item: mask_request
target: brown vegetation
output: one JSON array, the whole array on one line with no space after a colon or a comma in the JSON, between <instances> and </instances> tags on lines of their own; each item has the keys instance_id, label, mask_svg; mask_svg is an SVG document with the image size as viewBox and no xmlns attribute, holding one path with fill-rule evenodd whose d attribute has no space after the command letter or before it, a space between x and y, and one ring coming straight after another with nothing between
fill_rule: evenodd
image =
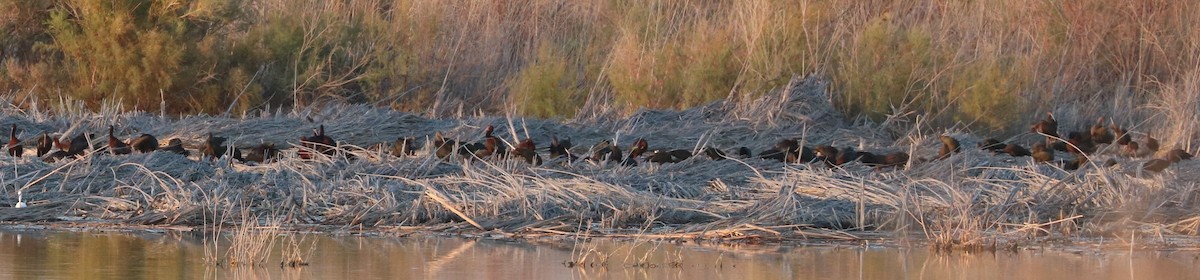
<instances>
[{"instance_id":1,"label":"brown vegetation","mask_svg":"<svg viewBox=\"0 0 1200 280\"><path fill-rule=\"evenodd\" d=\"M579 112L629 115L641 108L687 108L720 99L748 100L783 86L795 75L815 75L830 81L834 108L876 120L923 115L942 127L962 122L972 127L1012 132L1030 121L1029 113L1053 110L1087 119L1104 115L1117 119L1144 119L1162 112L1130 108L1172 108L1194 98L1199 61L1193 47L1200 44L1200 5L1184 1L1107 0L1098 2L920 1L893 2L774 0L680 2L535 0L516 5L486 1L353 0L349 1L215 0L164 2L141 0L103 1L0 1L0 60L0 90L17 95L14 101L24 109L61 102L60 95L83 101L93 111L108 103L129 109L175 113L241 113L284 107L299 108L331 101L367 102L436 117L459 116L479 112L571 117Z\"/></svg>"}]
</instances>

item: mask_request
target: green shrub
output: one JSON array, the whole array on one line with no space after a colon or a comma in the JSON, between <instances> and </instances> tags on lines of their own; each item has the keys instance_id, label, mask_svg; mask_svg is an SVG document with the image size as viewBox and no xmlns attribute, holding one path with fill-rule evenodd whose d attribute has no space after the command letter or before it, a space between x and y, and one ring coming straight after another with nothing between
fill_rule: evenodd
<instances>
[{"instance_id":1,"label":"green shrub","mask_svg":"<svg viewBox=\"0 0 1200 280\"><path fill-rule=\"evenodd\" d=\"M1014 63L1012 59L997 61L997 59L984 59L970 64L950 74L950 89L949 96L954 99L957 110L954 120L966 123L975 123L977 127L989 129L995 131L1003 131L1027 127L1023 124L1013 124L1024 116L1026 105L1021 96L1025 78L1021 74L1029 68Z\"/></svg>"},{"instance_id":2,"label":"green shrub","mask_svg":"<svg viewBox=\"0 0 1200 280\"><path fill-rule=\"evenodd\" d=\"M552 117L572 117L581 105L586 95L585 89L580 87L575 78L578 73L569 67L566 58L553 51L548 47L541 47L536 60L522 69L510 83L510 99L509 104L515 105L521 114L545 118Z\"/></svg>"},{"instance_id":3,"label":"green shrub","mask_svg":"<svg viewBox=\"0 0 1200 280\"><path fill-rule=\"evenodd\" d=\"M733 62L745 64L738 91L750 97L755 97L787 85L793 75L803 75L817 72L822 59L828 54L828 45L834 41L822 38L821 29L823 24L830 20L834 3L791 0L756 0L752 1L738 1L734 5L744 5L744 12L728 21L742 30L742 34L735 33L734 37L741 40Z\"/></svg>"},{"instance_id":4,"label":"green shrub","mask_svg":"<svg viewBox=\"0 0 1200 280\"><path fill-rule=\"evenodd\" d=\"M840 93L836 103L841 109L858 114L862 114L878 121L891 112L893 106L898 107L905 104L914 104L918 112L928 112L935 108L933 89L929 87L940 63L933 48L931 36L922 29L895 25L887 15L872 20L853 41L851 47L838 51L834 74L834 79Z\"/></svg>"},{"instance_id":5,"label":"green shrub","mask_svg":"<svg viewBox=\"0 0 1200 280\"><path fill-rule=\"evenodd\" d=\"M722 25L723 14L719 12L694 14L687 24L675 25L662 25L661 20L669 19L673 15L654 10L653 4L631 3L622 21L616 23L621 31L617 36L610 57L610 65L607 82L611 85L618 106L631 111L640 107L657 108L684 108L702 104L728 96L736 82L743 66L736 61L735 53L741 48L734 40L732 31Z\"/></svg>"},{"instance_id":6,"label":"green shrub","mask_svg":"<svg viewBox=\"0 0 1200 280\"><path fill-rule=\"evenodd\" d=\"M698 25L696 29L689 33L680 55L676 59L682 63L674 71L678 73L674 79L678 79L683 83L679 99L672 107L681 109L700 105L727 97L737 82L738 77L743 66L735 61L735 52L740 48L733 40L730 30L710 23Z\"/></svg>"},{"instance_id":7,"label":"green shrub","mask_svg":"<svg viewBox=\"0 0 1200 280\"><path fill-rule=\"evenodd\" d=\"M236 14L227 10L229 2L213 1L164 2L143 0L104 1L66 0L58 2L50 11L47 23L49 36L53 39L46 49L55 54L46 57L61 68L62 74L58 80L47 84L58 85L60 90L95 108L105 100L120 100L127 109L158 109L160 101L167 101L170 111L182 113L220 112L229 101L231 84L221 84L240 80L232 79L227 75L239 73L230 68L239 57L230 57L229 52L210 49L228 50L234 43L227 40L209 38L232 21ZM206 54L201 48L210 48Z\"/></svg>"}]
</instances>

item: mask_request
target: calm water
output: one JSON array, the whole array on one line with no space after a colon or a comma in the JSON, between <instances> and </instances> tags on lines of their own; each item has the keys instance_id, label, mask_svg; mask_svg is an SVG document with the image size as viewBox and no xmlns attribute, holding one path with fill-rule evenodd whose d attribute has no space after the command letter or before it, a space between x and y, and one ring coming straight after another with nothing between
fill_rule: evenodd
<instances>
[{"instance_id":1,"label":"calm water","mask_svg":"<svg viewBox=\"0 0 1200 280\"><path fill-rule=\"evenodd\" d=\"M1056 250L1025 250L1017 253L932 255L928 250L875 247L817 246L732 247L681 245L667 243L595 241L578 245L547 242L506 241L439 237L388 238L309 236L313 250L307 259L312 265L299 268L281 268L278 264L280 246L276 246L271 263L262 267L233 269L206 265L203 242L196 236L178 234L128 233L95 233L0 230L0 279L168 279L191 278L288 279L555 279L582 278L619 279L1184 279L1200 277L1200 260L1195 252L1095 252L1073 253ZM564 262L578 259L587 255L584 267L568 267Z\"/></svg>"}]
</instances>

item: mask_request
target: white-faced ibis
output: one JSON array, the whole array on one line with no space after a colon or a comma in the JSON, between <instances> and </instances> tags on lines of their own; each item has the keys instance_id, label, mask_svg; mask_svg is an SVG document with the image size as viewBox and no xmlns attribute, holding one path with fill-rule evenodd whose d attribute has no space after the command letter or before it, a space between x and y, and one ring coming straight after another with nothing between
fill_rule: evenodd
<instances>
[{"instance_id":1,"label":"white-faced ibis","mask_svg":"<svg viewBox=\"0 0 1200 280\"><path fill-rule=\"evenodd\" d=\"M1165 154L1164 158L1173 163L1178 162L1184 160L1192 160L1193 155L1181 149L1172 149Z\"/></svg>"},{"instance_id":2,"label":"white-faced ibis","mask_svg":"<svg viewBox=\"0 0 1200 280\"><path fill-rule=\"evenodd\" d=\"M131 140L129 145L136 151L140 153L149 153L158 150L160 146L157 138L152 135L148 134L143 134Z\"/></svg>"},{"instance_id":3,"label":"white-faced ibis","mask_svg":"<svg viewBox=\"0 0 1200 280\"><path fill-rule=\"evenodd\" d=\"M1101 144L1109 144L1113 143L1114 137L1113 132L1111 131L1103 124L1104 118L1100 117L1095 124L1091 127L1090 132L1091 140L1096 143Z\"/></svg>"},{"instance_id":4,"label":"white-faced ibis","mask_svg":"<svg viewBox=\"0 0 1200 280\"><path fill-rule=\"evenodd\" d=\"M1019 157L1030 156L1033 154L1029 150L1017 144L1005 144L1003 152L1013 157ZM1044 147L1044 142L1043 145Z\"/></svg>"},{"instance_id":5,"label":"white-faced ibis","mask_svg":"<svg viewBox=\"0 0 1200 280\"><path fill-rule=\"evenodd\" d=\"M673 163L677 162L673 156L669 153L665 151L659 150L655 150L648 156L648 161L650 162L662 164L663 163Z\"/></svg>"},{"instance_id":6,"label":"white-faced ibis","mask_svg":"<svg viewBox=\"0 0 1200 280\"><path fill-rule=\"evenodd\" d=\"M752 157L752 153L750 149L747 147L744 146L737 148L736 153L738 157L743 158L748 158Z\"/></svg>"},{"instance_id":7,"label":"white-faced ibis","mask_svg":"<svg viewBox=\"0 0 1200 280\"><path fill-rule=\"evenodd\" d=\"M397 139L392 148L391 154L396 157L409 156L414 156L416 152L420 147L418 142L415 137L402 137Z\"/></svg>"},{"instance_id":8,"label":"white-faced ibis","mask_svg":"<svg viewBox=\"0 0 1200 280\"><path fill-rule=\"evenodd\" d=\"M483 148L478 149L474 149L472 152L474 157L482 159L489 157L496 154L498 145L497 143L499 140L493 137L489 137L484 139Z\"/></svg>"},{"instance_id":9,"label":"white-faced ibis","mask_svg":"<svg viewBox=\"0 0 1200 280\"><path fill-rule=\"evenodd\" d=\"M724 152L717 148L708 146L704 148L700 151L707 156L712 160L722 160L728 157Z\"/></svg>"},{"instance_id":10,"label":"white-faced ibis","mask_svg":"<svg viewBox=\"0 0 1200 280\"><path fill-rule=\"evenodd\" d=\"M1162 159L1152 159L1142 164L1142 169L1146 171L1156 172L1160 172L1164 170L1171 165L1170 161Z\"/></svg>"},{"instance_id":11,"label":"white-faced ibis","mask_svg":"<svg viewBox=\"0 0 1200 280\"><path fill-rule=\"evenodd\" d=\"M852 162L857 161L861 157L861 153L855 150L851 147L845 147L847 148L840 149L835 159L834 165L839 166Z\"/></svg>"},{"instance_id":12,"label":"white-faced ibis","mask_svg":"<svg viewBox=\"0 0 1200 280\"><path fill-rule=\"evenodd\" d=\"M308 137L301 137L300 141L303 148L299 153L299 156L303 159L310 159L314 156L310 154L305 149L332 156L336 154L337 148L336 140L326 134L323 124L315 130L313 135Z\"/></svg>"},{"instance_id":13,"label":"white-faced ibis","mask_svg":"<svg viewBox=\"0 0 1200 280\"><path fill-rule=\"evenodd\" d=\"M279 151L273 143L263 143L250 149L250 150L246 155L244 161L249 162L265 163L269 163L273 162L277 159Z\"/></svg>"},{"instance_id":14,"label":"white-faced ibis","mask_svg":"<svg viewBox=\"0 0 1200 280\"><path fill-rule=\"evenodd\" d=\"M435 149L435 155L439 158L444 160L454 153L456 149L459 144L456 140L450 139L445 138L443 134L439 131L435 132L433 144Z\"/></svg>"},{"instance_id":15,"label":"white-faced ibis","mask_svg":"<svg viewBox=\"0 0 1200 280\"><path fill-rule=\"evenodd\" d=\"M634 142L630 148L628 158L639 158L647 152L648 152L648 143L644 138L639 138Z\"/></svg>"},{"instance_id":16,"label":"white-faced ibis","mask_svg":"<svg viewBox=\"0 0 1200 280\"><path fill-rule=\"evenodd\" d=\"M786 152L787 153L785 159L787 162L794 163L807 163L811 162L816 158L813 150L806 146L798 146Z\"/></svg>"},{"instance_id":17,"label":"white-faced ibis","mask_svg":"<svg viewBox=\"0 0 1200 280\"><path fill-rule=\"evenodd\" d=\"M794 139L783 139L779 141L772 147L760 153L760 158L764 159L768 159L786 162L791 162L795 160L789 160L789 153L799 146L798 141Z\"/></svg>"},{"instance_id":18,"label":"white-faced ibis","mask_svg":"<svg viewBox=\"0 0 1200 280\"><path fill-rule=\"evenodd\" d=\"M225 145L226 138L214 136L212 133L209 133L202 149L201 150L201 156L206 159L213 160L217 159L229 152L231 153L233 159L244 161L241 154L240 150L235 148L231 149Z\"/></svg>"},{"instance_id":19,"label":"white-faced ibis","mask_svg":"<svg viewBox=\"0 0 1200 280\"><path fill-rule=\"evenodd\" d=\"M820 145L815 148L815 155L817 160L825 162L827 166L834 166L836 163L836 158L840 152L834 147L825 145Z\"/></svg>"},{"instance_id":20,"label":"white-faced ibis","mask_svg":"<svg viewBox=\"0 0 1200 280\"><path fill-rule=\"evenodd\" d=\"M1070 132L1068 135L1068 142L1067 151L1074 154L1090 154L1096 152L1096 145L1089 133L1077 132Z\"/></svg>"},{"instance_id":21,"label":"white-faced ibis","mask_svg":"<svg viewBox=\"0 0 1200 280\"><path fill-rule=\"evenodd\" d=\"M1129 133L1125 130L1116 124L1114 123L1110 125L1112 133L1116 136L1115 142L1120 145L1127 145L1131 141L1131 137Z\"/></svg>"},{"instance_id":22,"label":"white-faced ibis","mask_svg":"<svg viewBox=\"0 0 1200 280\"><path fill-rule=\"evenodd\" d=\"M1048 162L1054 160L1054 151L1047 148L1046 143L1038 141L1034 143L1032 147L1032 151L1031 155L1035 162Z\"/></svg>"},{"instance_id":23,"label":"white-faced ibis","mask_svg":"<svg viewBox=\"0 0 1200 280\"><path fill-rule=\"evenodd\" d=\"M498 137L494 136L494 125L489 125L485 128L484 135L484 141L486 142L480 144L486 144L487 139L494 139L496 148L494 152L497 156L502 157L506 157L508 153L509 149L508 145ZM482 146L474 146L477 148Z\"/></svg>"},{"instance_id":24,"label":"white-faced ibis","mask_svg":"<svg viewBox=\"0 0 1200 280\"><path fill-rule=\"evenodd\" d=\"M1030 131L1036 133L1044 134L1050 137L1057 138L1059 137L1058 131L1057 122L1052 113L1053 112L1047 112L1047 117L1044 119L1036 123L1031 127Z\"/></svg>"},{"instance_id":25,"label":"white-faced ibis","mask_svg":"<svg viewBox=\"0 0 1200 280\"><path fill-rule=\"evenodd\" d=\"M169 140L167 145L160 148L160 150L166 151L182 155L186 157L190 156L190 152L183 147L182 140L177 138L173 138Z\"/></svg>"},{"instance_id":26,"label":"white-faced ibis","mask_svg":"<svg viewBox=\"0 0 1200 280\"><path fill-rule=\"evenodd\" d=\"M1002 143L996 139L992 138L989 138L978 144L978 147L983 150L990 151L996 154L1004 153L1004 151L1007 146L1006 144Z\"/></svg>"},{"instance_id":27,"label":"white-faced ibis","mask_svg":"<svg viewBox=\"0 0 1200 280\"><path fill-rule=\"evenodd\" d=\"M38 157L42 157L47 154L53 149L54 145L55 139L48 135L48 133L44 132L38 139L37 144L36 154Z\"/></svg>"},{"instance_id":28,"label":"white-faced ibis","mask_svg":"<svg viewBox=\"0 0 1200 280\"><path fill-rule=\"evenodd\" d=\"M907 164L910 159L910 155L904 152L895 152L885 155L883 162L884 166L902 167Z\"/></svg>"},{"instance_id":29,"label":"white-faced ibis","mask_svg":"<svg viewBox=\"0 0 1200 280\"><path fill-rule=\"evenodd\" d=\"M1151 154L1155 153L1160 149L1160 145L1158 140L1148 134L1146 136L1145 143L1145 147L1149 150Z\"/></svg>"},{"instance_id":30,"label":"white-faced ibis","mask_svg":"<svg viewBox=\"0 0 1200 280\"><path fill-rule=\"evenodd\" d=\"M12 124L10 132L10 139L7 145L7 151L10 156L17 157L22 157L24 150L23 146L17 136L17 131L16 124Z\"/></svg>"},{"instance_id":31,"label":"white-faced ibis","mask_svg":"<svg viewBox=\"0 0 1200 280\"><path fill-rule=\"evenodd\" d=\"M950 136L944 135L939 137L940 142L941 140L942 145L939 151L937 159L943 159L947 158L953 154L961 152L960 144L958 140Z\"/></svg>"},{"instance_id":32,"label":"white-faced ibis","mask_svg":"<svg viewBox=\"0 0 1200 280\"><path fill-rule=\"evenodd\" d=\"M614 145L609 140L605 139L592 146L592 155L588 158L596 163L608 161L611 162L622 162L623 158L623 154L618 146ZM631 161L635 165L635 161Z\"/></svg>"},{"instance_id":33,"label":"white-faced ibis","mask_svg":"<svg viewBox=\"0 0 1200 280\"><path fill-rule=\"evenodd\" d=\"M115 155L121 155L130 154L132 150L128 144L120 140L114 136L114 126L110 125L108 136L108 148L110 152Z\"/></svg>"},{"instance_id":34,"label":"white-faced ibis","mask_svg":"<svg viewBox=\"0 0 1200 280\"><path fill-rule=\"evenodd\" d=\"M1132 140L1124 144L1120 152L1121 156L1132 157L1141 157L1140 148L1140 144L1137 142Z\"/></svg>"},{"instance_id":35,"label":"white-faced ibis","mask_svg":"<svg viewBox=\"0 0 1200 280\"><path fill-rule=\"evenodd\" d=\"M575 161L575 156L569 151L572 147L571 139L558 139L557 136L551 136L551 142L549 148L550 157L553 158L567 157L571 161Z\"/></svg>"},{"instance_id":36,"label":"white-faced ibis","mask_svg":"<svg viewBox=\"0 0 1200 280\"><path fill-rule=\"evenodd\" d=\"M519 143L517 146L512 149L512 154L519 157L523 159L528 163L534 165L542 165L542 158L536 152L536 147L535 142L531 139L527 138Z\"/></svg>"},{"instance_id":37,"label":"white-faced ibis","mask_svg":"<svg viewBox=\"0 0 1200 280\"><path fill-rule=\"evenodd\" d=\"M1066 160L1062 162L1062 167L1064 170L1071 171L1076 170L1085 166L1088 161L1088 157L1081 155L1076 155L1074 159L1070 160Z\"/></svg>"},{"instance_id":38,"label":"white-faced ibis","mask_svg":"<svg viewBox=\"0 0 1200 280\"><path fill-rule=\"evenodd\" d=\"M88 148L95 150L95 147L90 142L91 139L95 139L94 134L86 133L81 133L74 137L68 143L70 146L68 150L68 154L72 156L78 156L83 154Z\"/></svg>"}]
</instances>

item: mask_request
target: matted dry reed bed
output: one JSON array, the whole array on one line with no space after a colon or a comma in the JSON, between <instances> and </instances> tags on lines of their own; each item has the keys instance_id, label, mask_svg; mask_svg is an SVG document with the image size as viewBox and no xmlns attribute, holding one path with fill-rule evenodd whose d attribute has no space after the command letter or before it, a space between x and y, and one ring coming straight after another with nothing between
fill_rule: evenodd
<instances>
[{"instance_id":1,"label":"matted dry reed bed","mask_svg":"<svg viewBox=\"0 0 1200 280\"><path fill-rule=\"evenodd\" d=\"M293 149L286 149L278 162L252 166L187 158L167 152L118 156L95 152L76 160L45 163L38 159L4 157L0 162L0 183L7 186L0 194L0 219L10 222L90 222L121 225L236 226L248 218L283 226L387 231L488 232L517 236L570 235L732 240L859 239L902 235L926 237L946 247L984 247L1083 237L1108 237L1166 242L1166 236L1187 237L1196 235L1200 223L1197 190L1197 163L1184 161L1159 174L1138 174L1139 160L1125 160L1113 168L1090 165L1075 171L973 149L981 137L960 131L920 128L900 132L888 125L849 121L831 109L823 81L799 78L786 89L753 102L713 104L680 112L645 111L628 118L589 116L566 121L480 117L432 119L366 106L332 106L320 109L235 118L200 116L176 118L143 113L88 113L69 108L35 111L8 109L0 124L17 123L26 139L47 131L54 133L101 132L112 123L125 138L148 132L162 139L179 138L196 147L207 133L228 137L233 145L246 148L266 141L288 147L319 123L343 145L366 147L410 136L427 139L437 130L462 141L479 141L483 127L494 124L497 136L511 142L531 136L544 149L552 135L572 138L580 155L593 143L609 138L625 148L636 138L647 138L653 148L750 147L757 152L785 137L801 138L810 145L825 144L882 152L905 151L916 157L932 158L939 148L937 135L949 134L963 141L964 151L948 159L879 171L856 163L832 169L819 164L790 164L756 158L715 161L699 156L678 163L627 165L549 160L537 167L519 160L487 161L439 160L427 148L410 157L395 157L385 151L355 150L357 160L327 157L301 161ZM14 209L18 189L29 207Z\"/></svg>"}]
</instances>

